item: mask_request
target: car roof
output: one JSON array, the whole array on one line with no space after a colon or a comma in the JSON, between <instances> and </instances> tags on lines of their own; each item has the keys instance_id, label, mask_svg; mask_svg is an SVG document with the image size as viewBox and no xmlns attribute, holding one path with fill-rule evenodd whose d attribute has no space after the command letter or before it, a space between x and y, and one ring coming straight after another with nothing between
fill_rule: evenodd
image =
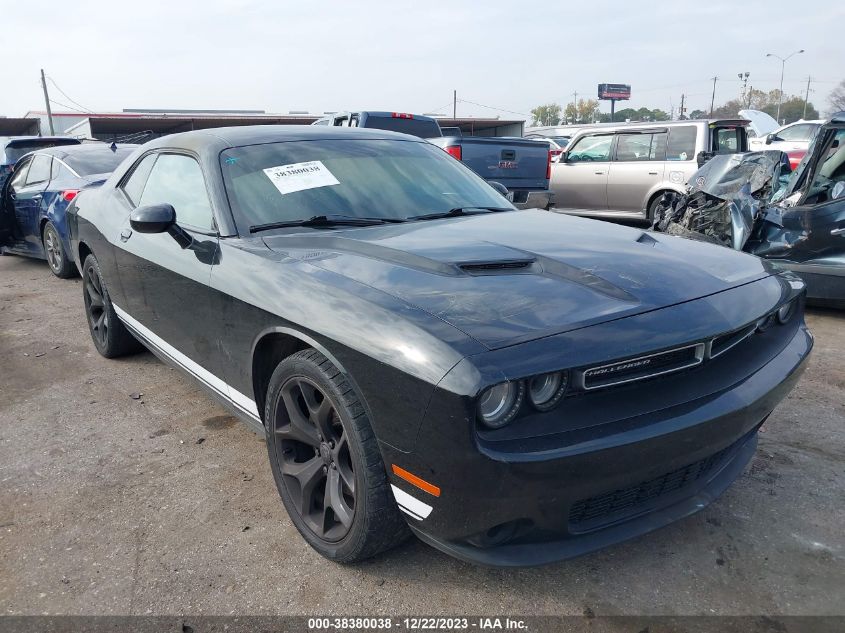
<instances>
[{"instance_id":1,"label":"car roof","mask_svg":"<svg viewBox=\"0 0 845 633\"><path fill-rule=\"evenodd\" d=\"M49 155L61 159L77 155L83 155L87 153L112 151L112 145L104 143L84 143L79 145L58 146L40 149L29 153L35 155ZM139 145L131 144L115 144L116 149L123 149L132 150L136 149Z\"/></svg>"},{"instance_id":2,"label":"car roof","mask_svg":"<svg viewBox=\"0 0 845 633\"><path fill-rule=\"evenodd\" d=\"M380 140L398 140L424 142L418 137L406 134L369 128L352 128L329 126L295 125L252 125L215 128L174 134L155 139L145 144L144 149L165 148L183 149L195 151L209 150L218 151L231 147L293 141L359 139Z\"/></svg>"}]
</instances>

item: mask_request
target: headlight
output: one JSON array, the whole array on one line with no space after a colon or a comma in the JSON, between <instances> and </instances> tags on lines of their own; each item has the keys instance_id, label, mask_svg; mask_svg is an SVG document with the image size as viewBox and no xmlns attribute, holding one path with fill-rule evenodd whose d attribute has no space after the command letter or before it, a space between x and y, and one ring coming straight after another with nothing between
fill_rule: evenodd
<instances>
[{"instance_id":1,"label":"headlight","mask_svg":"<svg viewBox=\"0 0 845 633\"><path fill-rule=\"evenodd\" d=\"M496 385L487 389L481 396L478 403L478 418L485 426L495 429L501 428L511 421L518 411L524 398L525 389L523 383L519 382L507 382Z\"/></svg>"},{"instance_id":2,"label":"headlight","mask_svg":"<svg viewBox=\"0 0 845 633\"><path fill-rule=\"evenodd\" d=\"M788 322L796 312L796 300L793 300L780 307L777 311L777 319L780 324L784 324Z\"/></svg>"},{"instance_id":3,"label":"headlight","mask_svg":"<svg viewBox=\"0 0 845 633\"><path fill-rule=\"evenodd\" d=\"M541 411L547 411L554 407L563 395L566 390L568 380L566 374L561 372L555 372L532 377L528 382L528 396L529 400L534 407Z\"/></svg>"}]
</instances>

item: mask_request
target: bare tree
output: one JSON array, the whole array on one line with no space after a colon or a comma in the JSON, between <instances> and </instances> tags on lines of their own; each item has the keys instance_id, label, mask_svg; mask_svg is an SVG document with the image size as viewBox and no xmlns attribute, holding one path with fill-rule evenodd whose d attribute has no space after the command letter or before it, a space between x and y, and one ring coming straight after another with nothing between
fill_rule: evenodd
<instances>
[{"instance_id":1,"label":"bare tree","mask_svg":"<svg viewBox=\"0 0 845 633\"><path fill-rule=\"evenodd\" d=\"M845 79L838 84L838 85L831 93L828 98L828 101L831 107L832 112L836 112L845 110Z\"/></svg>"}]
</instances>

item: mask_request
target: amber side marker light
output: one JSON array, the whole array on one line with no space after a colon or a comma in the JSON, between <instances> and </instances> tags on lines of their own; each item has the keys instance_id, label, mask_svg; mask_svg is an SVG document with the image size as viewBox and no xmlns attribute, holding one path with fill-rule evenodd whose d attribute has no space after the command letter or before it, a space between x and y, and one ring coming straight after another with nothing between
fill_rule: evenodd
<instances>
[{"instance_id":1,"label":"amber side marker light","mask_svg":"<svg viewBox=\"0 0 845 633\"><path fill-rule=\"evenodd\" d=\"M430 483L394 464L392 464L392 470L394 474L422 490L436 497L440 497L441 491L439 487Z\"/></svg>"}]
</instances>

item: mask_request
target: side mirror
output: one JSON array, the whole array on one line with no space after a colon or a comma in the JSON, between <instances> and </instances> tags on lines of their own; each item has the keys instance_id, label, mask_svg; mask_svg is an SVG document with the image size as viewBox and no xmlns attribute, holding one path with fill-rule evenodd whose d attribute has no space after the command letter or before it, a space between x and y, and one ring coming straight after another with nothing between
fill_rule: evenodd
<instances>
[{"instance_id":1,"label":"side mirror","mask_svg":"<svg viewBox=\"0 0 845 633\"><path fill-rule=\"evenodd\" d=\"M139 233L146 234L168 233L179 245L183 250L193 245L193 238L176 223L176 212L171 204L157 204L135 208L130 215L130 227Z\"/></svg>"},{"instance_id":2,"label":"side mirror","mask_svg":"<svg viewBox=\"0 0 845 633\"><path fill-rule=\"evenodd\" d=\"M167 232L176 222L176 214L173 206L166 204L159 204L135 208L130 215L130 225L133 230L139 233L151 234Z\"/></svg>"},{"instance_id":3,"label":"side mirror","mask_svg":"<svg viewBox=\"0 0 845 633\"><path fill-rule=\"evenodd\" d=\"M779 140L777 136L772 133L768 133L765 139L765 145L769 145L773 142Z\"/></svg>"},{"instance_id":4,"label":"side mirror","mask_svg":"<svg viewBox=\"0 0 845 633\"><path fill-rule=\"evenodd\" d=\"M496 181L488 181L488 184L500 194L503 196L507 197L508 193L508 189L502 184Z\"/></svg>"}]
</instances>

